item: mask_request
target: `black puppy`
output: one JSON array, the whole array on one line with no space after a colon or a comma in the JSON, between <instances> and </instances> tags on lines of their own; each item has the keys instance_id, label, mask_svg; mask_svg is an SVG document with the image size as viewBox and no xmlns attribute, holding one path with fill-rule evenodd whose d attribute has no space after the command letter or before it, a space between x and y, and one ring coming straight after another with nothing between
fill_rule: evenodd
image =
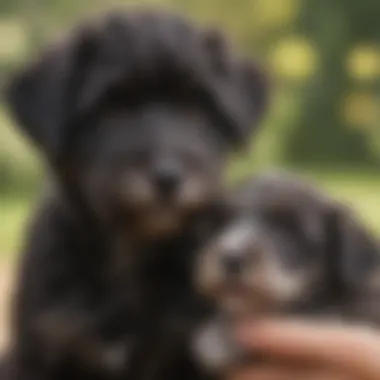
<instances>
[{"instance_id":1,"label":"black puppy","mask_svg":"<svg viewBox=\"0 0 380 380\"><path fill-rule=\"evenodd\" d=\"M195 276L199 291L217 301L219 313L201 327L194 337L193 347L197 358L207 369L218 372L242 359L246 359L228 336L228 325L231 321L248 316L263 317L273 314L306 315L321 318L367 322L380 324L380 245L359 221L352 211L331 199L316 187L292 175L283 173L269 173L248 181L233 191L230 221L200 254Z\"/></svg>"},{"instance_id":2,"label":"black puppy","mask_svg":"<svg viewBox=\"0 0 380 380\"><path fill-rule=\"evenodd\" d=\"M198 242L198 231L219 200L223 167L230 151L243 145L251 135L264 111L266 103L266 84L256 67L246 59L238 56L218 33L201 29L179 16L159 12L138 11L130 13L113 13L97 21L82 25L70 36L44 53L37 61L15 76L8 87L9 106L21 129L37 146L47 162L52 179L32 223L22 259L15 308L10 371L12 379L65 379L108 376L107 371L114 368L116 372L126 363L130 353L137 368L131 377L139 378L157 353L165 352L164 343L178 336L181 317L190 319L203 310L191 286L190 260ZM166 369L165 376L193 377L194 373L186 353L179 349Z\"/></svg>"}]
</instances>

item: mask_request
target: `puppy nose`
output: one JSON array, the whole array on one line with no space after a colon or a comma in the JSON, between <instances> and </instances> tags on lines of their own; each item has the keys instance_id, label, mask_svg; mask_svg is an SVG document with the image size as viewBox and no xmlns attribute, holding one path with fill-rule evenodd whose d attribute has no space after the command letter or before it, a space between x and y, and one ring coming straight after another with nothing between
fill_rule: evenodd
<instances>
[{"instance_id":1,"label":"puppy nose","mask_svg":"<svg viewBox=\"0 0 380 380\"><path fill-rule=\"evenodd\" d=\"M177 188L180 182L181 178L181 174L179 169L174 165L162 165L156 167L154 171L154 181L159 191L167 195L169 195L174 192Z\"/></svg>"},{"instance_id":2,"label":"puppy nose","mask_svg":"<svg viewBox=\"0 0 380 380\"><path fill-rule=\"evenodd\" d=\"M244 260L240 257L235 255L227 255L222 258L222 263L225 273L229 275L238 275L242 272L244 264Z\"/></svg>"}]
</instances>

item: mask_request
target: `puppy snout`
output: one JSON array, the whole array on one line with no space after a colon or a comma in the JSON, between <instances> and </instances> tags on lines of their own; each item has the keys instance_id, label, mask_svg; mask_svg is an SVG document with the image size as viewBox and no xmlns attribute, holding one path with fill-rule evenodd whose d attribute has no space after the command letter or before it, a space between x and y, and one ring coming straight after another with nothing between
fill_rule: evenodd
<instances>
[{"instance_id":1,"label":"puppy snout","mask_svg":"<svg viewBox=\"0 0 380 380\"><path fill-rule=\"evenodd\" d=\"M225 273L226 274L235 276L240 275L243 270L244 266L244 258L241 256L227 254L222 257L222 266Z\"/></svg>"},{"instance_id":2,"label":"puppy snout","mask_svg":"<svg viewBox=\"0 0 380 380\"><path fill-rule=\"evenodd\" d=\"M159 193L165 196L170 196L174 194L177 190L180 184L182 179L182 175L181 170L177 165L171 164L165 165L157 165L154 169L153 176L153 180L157 189Z\"/></svg>"}]
</instances>

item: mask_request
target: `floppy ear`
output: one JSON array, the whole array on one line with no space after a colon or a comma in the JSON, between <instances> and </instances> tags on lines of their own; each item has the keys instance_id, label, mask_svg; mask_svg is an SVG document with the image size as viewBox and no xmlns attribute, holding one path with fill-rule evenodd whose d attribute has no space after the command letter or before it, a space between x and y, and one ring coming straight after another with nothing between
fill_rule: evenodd
<instances>
[{"instance_id":1,"label":"floppy ear","mask_svg":"<svg viewBox=\"0 0 380 380\"><path fill-rule=\"evenodd\" d=\"M269 86L268 79L259 65L247 59L234 57L228 51L227 44L223 36L216 31L211 30L205 33L204 38L204 44L206 45L211 61L214 74L205 80L209 85L211 101L224 126L224 131L231 141L238 146L244 145L252 134L256 131L258 124L264 116L268 106L269 99Z\"/></svg>"},{"instance_id":2,"label":"floppy ear","mask_svg":"<svg viewBox=\"0 0 380 380\"><path fill-rule=\"evenodd\" d=\"M259 63L254 63L250 61L244 61L241 66L241 84L244 89L243 91L246 95L247 118L249 123L254 124L260 122L267 110L269 99L269 78Z\"/></svg>"},{"instance_id":3,"label":"floppy ear","mask_svg":"<svg viewBox=\"0 0 380 380\"><path fill-rule=\"evenodd\" d=\"M330 271L330 278L333 282L338 293L350 296L377 293L380 297L380 247L379 243L373 235L361 224L359 219L355 213L339 205L334 205L331 211L327 227L327 261Z\"/></svg>"},{"instance_id":4,"label":"floppy ear","mask_svg":"<svg viewBox=\"0 0 380 380\"><path fill-rule=\"evenodd\" d=\"M60 154L68 137L70 126L72 126L77 115L76 103L78 90L82 83L85 63L90 45L88 36L84 33L77 33L76 38L57 45L43 54L39 60L17 73L10 81L6 89L6 97L10 111L23 133L27 135L49 158L54 159Z\"/></svg>"},{"instance_id":5,"label":"floppy ear","mask_svg":"<svg viewBox=\"0 0 380 380\"><path fill-rule=\"evenodd\" d=\"M257 131L258 126L266 112L268 104L268 84L263 72L254 62L245 61L236 66L236 76L231 80L230 85L222 91L218 93L220 105L218 106L224 108L225 118L230 121L231 128L235 141L238 146L244 145L249 142L249 138Z\"/></svg>"}]
</instances>

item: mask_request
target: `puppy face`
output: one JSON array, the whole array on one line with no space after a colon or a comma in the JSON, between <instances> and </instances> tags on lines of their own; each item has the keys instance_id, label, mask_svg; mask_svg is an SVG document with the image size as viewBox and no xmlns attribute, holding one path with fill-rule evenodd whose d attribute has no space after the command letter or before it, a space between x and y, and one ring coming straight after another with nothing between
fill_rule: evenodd
<instances>
[{"instance_id":1,"label":"puppy face","mask_svg":"<svg viewBox=\"0 0 380 380\"><path fill-rule=\"evenodd\" d=\"M212 133L212 125L207 115L199 108L177 104L167 104L163 103L111 110L100 117L96 125L92 126L93 134L78 141L78 149L74 154L80 166L78 181L91 205L101 216L129 228L132 222L135 232L147 236L157 236L170 234L181 228L190 217L206 207L217 197L225 155L225 151L218 143L218 136Z\"/></svg>"},{"instance_id":2,"label":"puppy face","mask_svg":"<svg viewBox=\"0 0 380 380\"><path fill-rule=\"evenodd\" d=\"M304 257L304 251L313 247L311 243L298 241L295 235L284 226L275 225L268 221L255 217L249 218L236 219L223 230L220 236L207 247L201 255L198 271L198 285L202 292L216 298L221 309L228 313L253 313L272 312L296 303L309 296L319 276L319 263L316 257Z\"/></svg>"},{"instance_id":3,"label":"puppy face","mask_svg":"<svg viewBox=\"0 0 380 380\"><path fill-rule=\"evenodd\" d=\"M234 54L222 36L197 27L180 16L152 11L137 11L133 13L110 14L99 20L82 25L66 40L44 53L39 60L14 77L8 89L9 105L23 132L37 145L48 161L60 183L99 219L120 229L129 230L143 238L170 236L180 230L190 217L210 203L220 185L222 163L231 149L242 145L250 136L266 105L266 87L259 72L254 65Z\"/></svg>"},{"instance_id":4,"label":"puppy face","mask_svg":"<svg viewBox=\"0 0 380 380\"><path fill-rule=\"evenodd\" d=\"M317 189L294 177L276 174L260 177L239 189L234 196L238 200L231 220L216 238L200 253L196 274L197 285L200 291L216 299L222 310L232 314L251 313L263 314L270 313L308 313L314 315L340 311L348 315L358 312L358 302L364 298L373 300L374 294L380 295L379 289L375 290L372 281L380 267L379 256L379 249L376 242L350 213L333 202Z\"/></svg>"}]
</instances>

